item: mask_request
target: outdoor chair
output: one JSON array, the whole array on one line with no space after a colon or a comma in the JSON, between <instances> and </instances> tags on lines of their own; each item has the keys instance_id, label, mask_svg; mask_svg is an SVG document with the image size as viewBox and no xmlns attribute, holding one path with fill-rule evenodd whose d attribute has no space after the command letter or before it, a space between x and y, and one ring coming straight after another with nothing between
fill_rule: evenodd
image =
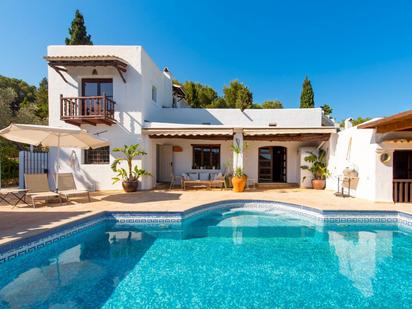
<instances>
[{"instance_id":1,"label":"outdoor chair","mask_svg":"<svg viewBox=\"0 0 412 309\"><path fill-rule=\"evenodd\" d=\"M61 205L62 201L59 194L51 191L49 187L47 174L25 174L24 176L25 182L25 186L28 191L27 196L31 198L32 204L35 209L35 200L43 200L47 202L50 199L58 198Z\"/></svg>"},{"instance_id":2,"label":"outdoor chair","mask_svg":"<svg viewBox=\"0 0 412 309\"><path fill-rule=\"evenodd\" d=\"M77 189L74 178L72 173L59 173L58 176L58 193L67 201L69 201L69 198L75 196L87 195L89 203L91 201L90 199L90 195L89 191L85 190L81 190Z\"/></svg>"}]
</instances>

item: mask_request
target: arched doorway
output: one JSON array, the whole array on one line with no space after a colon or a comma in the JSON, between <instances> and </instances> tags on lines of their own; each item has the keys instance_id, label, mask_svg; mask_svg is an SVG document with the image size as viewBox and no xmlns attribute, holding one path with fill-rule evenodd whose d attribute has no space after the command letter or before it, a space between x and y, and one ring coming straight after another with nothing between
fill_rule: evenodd
<instances>
[{"instance_id":1,"label":"arched doorway","mask_svg":"<svg viewBox=\"0 0 412 309\"><path fill-rule=\"evenodd\" d=\"M259 147L258 162L258 182L263 183L267 183L278 182L287 183L287 150L285 147L277 146Z\"/></svg>"}]
</instances>

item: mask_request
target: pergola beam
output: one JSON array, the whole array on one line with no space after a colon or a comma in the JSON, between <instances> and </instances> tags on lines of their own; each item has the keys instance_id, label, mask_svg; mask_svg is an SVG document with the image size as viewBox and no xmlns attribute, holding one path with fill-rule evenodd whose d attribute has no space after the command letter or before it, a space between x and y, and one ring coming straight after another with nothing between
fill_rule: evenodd
<instances>
[{"instance_id":1,"label":"pergola beam","mask_svg":"<svg viewBox=\"0 0 412 309\"><path fill-rule=\"evenodd\" d=\"M59 59L59 57L44 57L48 62L49 66L53 68L62 78L67 84L68 82L62 73L63 72L67 72L67 67L112 67L116 69L124 83L127 83L124 75L127 71L128 64L119 60L119 58L107 59L107 57L103 56L98 60L99 56L94 57L90 56L83 59L80 57L73 57L73 59L63 59Z\"/></svg>"}]
</instances>

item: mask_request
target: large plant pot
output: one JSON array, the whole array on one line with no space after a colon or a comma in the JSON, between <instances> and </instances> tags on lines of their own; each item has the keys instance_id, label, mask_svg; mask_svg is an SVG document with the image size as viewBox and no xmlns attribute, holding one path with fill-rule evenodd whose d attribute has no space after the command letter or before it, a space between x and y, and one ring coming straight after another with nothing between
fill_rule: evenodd
<instances>
[{"instance_id":1,"label":"large plant pot","mask_svg":"<svg viewBox=\"0 0 412 309\"><path fill-rule=\"evenodd\" d=\"M324 190L326 186L326 180L313 179L312 182L313 189L318 190Z\"/></svg>"},{"instance_id":2,"label":"large plant pot","mask_svg":"<svg viewBox=\"0 0 412 309\"><path fill-rule=\"evenodd\" d=\"M122 186L125 192L136 192L138 188L138 181L123 181L122 184Z\"/></svg>"},{"instance_id":3,"label":"large plant pot","mask_svg":"<svg viewBox=\"0 0 412 309\"><path fill-rule=\"evenodd\" d=\"M237 177L238 176L233 176L232 179L233 191L236 192L243 192L245 189L247 181L247 176Z\"/></svg>"}]
</instances>

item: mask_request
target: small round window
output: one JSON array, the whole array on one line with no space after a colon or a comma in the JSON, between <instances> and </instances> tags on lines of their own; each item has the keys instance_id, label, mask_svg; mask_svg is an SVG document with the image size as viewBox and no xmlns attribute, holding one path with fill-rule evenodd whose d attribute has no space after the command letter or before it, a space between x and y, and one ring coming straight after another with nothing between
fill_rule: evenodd
<instances>
[{"instance_id":1,"label":"small round window","mask_svg":"<svg viewBox=\"0 0 412 309\"><path fill-rule=\"evenodd\" d=\"M380 156L380 161L383 163L388 163L390 161L391 157L388 153L382 153Z\"/></svg>"}]
</instances>

